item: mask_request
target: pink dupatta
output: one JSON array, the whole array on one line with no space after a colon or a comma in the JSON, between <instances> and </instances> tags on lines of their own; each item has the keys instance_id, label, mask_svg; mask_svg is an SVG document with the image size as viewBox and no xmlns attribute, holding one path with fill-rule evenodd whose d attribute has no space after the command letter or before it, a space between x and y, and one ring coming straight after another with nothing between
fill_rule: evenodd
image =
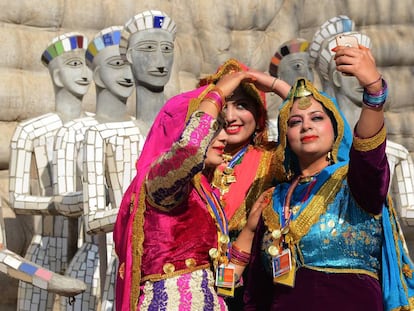
<instances>
[{"instance_id":1,"label":"pink dupatta","mask_svg":"<svg viewBox=\"0 0 414 311\"><path fill-rule=\"evenodd\" d=\"M180 136L184 128L188 118L198 105L199 102L198 97L202 97L203 92L213 86L205 86L195 90L180 94L168 100L157 116L146 139L142 152L136 164L137 173L124 195L119 210L113 233L115 246L115 250L119 260L119 266L117 275L115 303L117 311L135 311L138 303L140 279L140 257L142 256L143 228L143 218L144 210L138 210L138 207L145 206L145 192L141 189L146 175L152 162L163 153L170 149L172 145Z\"/></svg>"}]
</instances>

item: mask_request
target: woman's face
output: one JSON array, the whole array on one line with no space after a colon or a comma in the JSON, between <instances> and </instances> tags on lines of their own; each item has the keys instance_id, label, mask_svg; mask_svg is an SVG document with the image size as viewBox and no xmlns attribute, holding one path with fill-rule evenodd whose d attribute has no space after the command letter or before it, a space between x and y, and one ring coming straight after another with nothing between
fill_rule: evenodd
<instances>
[{"instance_id":1,"label":"woman's face","mask_svg":"<svg viewBox=\"0 0 414 311\"><path fill-rule=\"evenodd\" d=\"M231 97L227 102L224 110L227 123L226 131L228 136L226 151L231 153L231 152L236 150L250 141L256 129L256 125L257 125L255 117L257 114L256 102L245 94L239 86L235 91Z\"/></svg>"},{"instance_id":2,"label":"woman's face","mask_svg":"<svg viewBox=\"0 0 414 311\"><path fill-rule=\"evenodd\" d=\"M223 163L223 156L224 150L228 136L224 128L219 133L211 142L207 150L205 162L205 166L208 167L214 168Z\"/></svg>"},{"instance_id":3,"label":"woman's face","mask_svg":"<svg viewBox=\"0 0 414 311\"><path fill-rule=\"evenodd\" d=\"M297 156L302 169L307 166L321 163L322 167L326 166L327 160L326 161L327 153L332 150L332 148L334 141L334 128L331 120L321 104L312 97L310 97L311 105L306 109L300 109L298 106L299 99L294 102L289 116L287 130L287 140L292 150Z\"/></svg>"}]
</instances>

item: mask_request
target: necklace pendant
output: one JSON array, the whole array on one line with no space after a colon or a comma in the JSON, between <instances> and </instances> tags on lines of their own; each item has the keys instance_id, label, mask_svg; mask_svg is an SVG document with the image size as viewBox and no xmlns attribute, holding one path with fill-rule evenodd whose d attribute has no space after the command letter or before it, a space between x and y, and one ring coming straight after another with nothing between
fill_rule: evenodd
<instances>
[{"instance_id":1,"label":"necklace pendant","mask_svg":"<svg viewBox=\"0 0 414 311\"><path fill-rule=\"evenodd\" d=\"M234 168L228 167L226 167L223 171L224 174L227 175L232 175L234 172Z\"/></svg>"},{"instance_id":2,"label":"necklace pendant","mask_svg":"<svg viewBox=\"0 0 414 311\"><path fill-rule=\"evenodd\" d=\"M281 232L284 236L285 235L289 232L289 226L284 226L286 227L282 228Z\"/></svg>"},{"instance_id":3,"label":"necklace pendant","mask_svg":"<svg viewBox=\"0 0 414 311\"><path fill-rule=\"evenodd\" d=\"M236 179L234 175L230 175L226 176L222 176L224 177L224 182L226 185L230 185L232 183L236 182Z\"/></svg>"},{"instance_id":4,"label":"necklace pendant","mask_svg":"<svg viewBox=\"0 0 414 311\"><path fill-rule=\"evenodd\" d=\"M232 160L232 155L224 153L223 156L223 158L224 162L228 163L229 162Z\"/></svg>"}]
</instances>

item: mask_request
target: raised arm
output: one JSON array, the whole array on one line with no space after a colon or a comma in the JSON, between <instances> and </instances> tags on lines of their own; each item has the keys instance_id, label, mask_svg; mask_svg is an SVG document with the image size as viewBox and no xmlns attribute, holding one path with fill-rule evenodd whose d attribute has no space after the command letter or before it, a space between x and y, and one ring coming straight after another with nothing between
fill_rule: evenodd
<instances>
[{"instance_id":1,"label":"raised arm","mask_svg":"<svg viewBox=\"0 0 414 311\"><path fill-rule=\"evenodd\" d=\"M384 114L383 107L387 94L387 86L376 66L375 60L370 50L362 45L358 48L346 47L335 47L335 59L338 71L354 75L358 80L360 84L364 89L363 102L362 109L359 120L356 127L356 134L361 138L367 138L372 137L378 133L384 124Z\"/></svg>"},{"instance_id":2,"label":"raised arm","mask_svg":"<svg viewBox=\"0 0 414 311\"><path fill-rule=\"evenodd\" d=\"M386 143L386 132L384 126L384 113L383 109L388 93L386 81L382 77L377 68L373 57L370 50L366 47L360 46L359 48L345 47L336 47L334 51L336 52L335 59L338 71L354 75L364 89L362 101L362 107L360 116L355 128L353 144L350 153L350 159L348 175L348 180L351 191L360 206L370 213L375 214L381 214L382 207L388 193L390 178L390 172L385 151Z\"/></svg>"}]
</instances>

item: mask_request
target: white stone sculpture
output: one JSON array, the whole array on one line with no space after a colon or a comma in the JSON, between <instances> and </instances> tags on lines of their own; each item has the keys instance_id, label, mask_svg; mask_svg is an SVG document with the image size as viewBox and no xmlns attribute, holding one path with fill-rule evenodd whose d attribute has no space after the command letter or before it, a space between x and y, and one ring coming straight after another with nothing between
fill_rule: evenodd
<instances>
[{"instance_id":1,"label":"white stone sculpture","mask_svg":"<svg viewBox=\"0 0 414 311\"><path fill-rule=\"evenodd\" d=\"M120 56L131 66L133 78L136 86L136 119L127 118L113 119L113 113L109 114L114 122L108 122L110 118L91 128L86 132L84 158L84 205L87 234L97 235L101 238L107 237L106 245L111 243L112 232L122 197L136 173L135 163L138 158L144 143L146 134L158 112L165 102L164 87L170 76L173 60L175 32L175 24L164 12L153 10L138 13L124 25L120 47ZM106 275L101 274L101 280L105 280L102 295L102 310L111 310L114 306L114 288L117 265L117 257L110 246L106 250L108 260L104 260L103 254L100 255L101 271L106 271ZM106 110L110 108L126 112L125 104L121 106L98 95L97 108L100 100L107 101ZM101 71L99 80L108 81L113 73ZM106 244L102 241L100 245Z\"/></svg>"},{"instance_id":2,"label":"white stone sculpture","mask_svg":"<svg viewBox=\"0 0 414 311\"><path fill-rule=\"evenodd\" d=\"M119 46L122 26L112 26L104 29L97 34L87 47L85 57L88 68L93 71L96 93L96 115L88 117L76 119L65 124L58 132L56 136L54 159L54 171L56 176L55 193L72 202L59 209L61 213L69 217L73 221L79 221L79 248L70 263L65 273L68 276L82 280L88 285L85 292L76 299L71 305L67 305L64 299L61 299L61 310L98 310L102 302L102 293L105 280L105 272L107 265L107 244L105 235L91 235L86 233L84 213L83 182L83 169L85 133L90 128L103 122L114 121L120 122L131 119L126 110L126 103L134 88L132 73L129 65L122 60L119 53ZM111 256L112 243L110 238L108 242L109 250ZM72 232L72 238L77 237L76 232Z\"/></svg>"},{"instance_id":3,"label":"white stone sculpture","mask_svg":"<svg viewBox=\"0 0 414 311\"><path fill-rule=\"evenodd\" d=\"M82 108L82 100L89 88L91 81L91 71L86 67L84 53L88 41L84 35L79 33L67 33L53 39L42 55L42 63L48 68L53 83L55 95L55 112L39 116L22 122L17 126L11 141L9 192L10 204L16 214L35 214L34 235L25 257L38 265L57 273L63 273L67 267L69 261L68 246L69 225L67 217L58 216L57 205L63 202L62 197L54 196L53 189L54 178L52 172L53 148L57 131L67 122L83 115ZM54 310L55 294L20 281L18 295L18 310Z\"/></svg>"}]
</instances>

